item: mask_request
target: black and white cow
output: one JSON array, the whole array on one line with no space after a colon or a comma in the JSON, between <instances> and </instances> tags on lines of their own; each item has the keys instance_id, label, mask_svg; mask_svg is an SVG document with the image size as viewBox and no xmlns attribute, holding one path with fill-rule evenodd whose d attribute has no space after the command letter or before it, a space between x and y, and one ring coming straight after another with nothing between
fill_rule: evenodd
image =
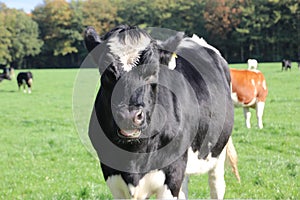
<instances>
[{"instance_id":1,"label":"black and white cow","mask_svg":"<svg viewBox=\"0 0 300 200\"><path fill-rule=\"evenodd\" d=\"M224 168L224 161L226 157L226 146L234 147L232 142L228 142L232 131L234 114L230 91L230 75L227 63L214 48L206 43L203 39L185 37L182 32L164 41L155 40L145 31L135 27L124 25L120 25L100 37L92 27L88 27L85 32L85 44L95 62L99 67L101 75L101 86L96 98L89 126L89 135L92 143L99 157L104 178L115 199L145 199L153 195L160 199L187 198L187 181L190 174L208 173L211 198L223 199L225 191Z\"/></svg>"},{"instance_id":2,"label":"black and white cow","mask_svg":"<svg viewBox=\"0 0 300 200\"><path fill-rule=\"evenodd\" d=\"M0 82L5 79L7 80L11 80L11 79L8 68L3 68L3 72L1 73L0 74Z\"/></svg>"},{"instance_id":3,"label":"black and white cow","mask_svg":"<svg viewBox=\"0 0 300 200\"><path fill-rule=\"evenodd\" d=\"M288 70L288 68L291 72L292 62L290 60L284 59L282 61L282 72L284 70Z\"/></svg>"},{"instance_id":4,"label":"black and white cow","mask_svg":"<svg viewBox=\"0 0 300 200\"><path fill-rule=\"evenodd\" d=\"M18 73L17 78L17 83L20 91L20 87L23 85L23 90L25 94L26 92L26 86L27 84L28 93L31 93L31 89L33 80L33 76L31 72L27 71L29 72L22 72Z\"/></svg>"}]
</instances>

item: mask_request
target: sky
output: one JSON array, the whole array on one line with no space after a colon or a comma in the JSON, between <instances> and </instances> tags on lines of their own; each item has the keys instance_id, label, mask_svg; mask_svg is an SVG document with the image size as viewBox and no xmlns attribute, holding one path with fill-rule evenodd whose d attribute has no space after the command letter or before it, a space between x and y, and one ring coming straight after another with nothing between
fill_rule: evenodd
<instances>
[{"instance_id":1,"label":"sky","mask_svg":"<svg viewBox=\"0 0 300 200\"><path fill-rule=\"evenodd\" d=\"M43 3L43 0L0 0L0 2L6 3L5 4L6 6L10 8L23 9L26 13L30 13L36 6Z\"/></svg>"}]
</instances>

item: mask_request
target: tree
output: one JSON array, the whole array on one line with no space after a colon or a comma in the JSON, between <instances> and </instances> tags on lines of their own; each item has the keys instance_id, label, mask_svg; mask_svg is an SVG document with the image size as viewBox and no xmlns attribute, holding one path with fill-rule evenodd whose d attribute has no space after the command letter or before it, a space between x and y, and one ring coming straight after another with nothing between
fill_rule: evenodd
<instances>
[{"instance_id":1,"label":"tree","mask_svg":"<svg viewBox=\"0 0 300 200\"><path fill-rule=\"evenodd\" d=\"M3 6L0 11L1 12L0 16L2 24L0 26L3 31L1 31L2 38L3 44L1 41L1 48L5 49L7 53L1 56L1 62L6 65L8 64L16 68L20 68L25 58L29 56L34 56L40 53L40 49L42 45L42 41L38 39L38 27L36 23L26 13L21 10L9 9Z\"/></svg>"},{"instance_id":2,"label":"tree","mask_svg":"<svg viewBox=\"0 0 300 200\"><path fill-rule=\"evenodd\" d=\"M76 16L75 9L76 11L76 1L71 4L64 0L45 0L44 3L36 7L33 11L33 18L39 25L41 34L44 44L42 51L42 55L40 59L41 64L43 65L51 63L52 67L53 66L61 67L63 65L67 65L68 62L65 56L73 54L78 53L78 44L83 40L82 33L82 27L80 19L80 16Z\"/></svg>"},{"instance_id":3,"label":"tree","mask_svg":"<svg viewBox=\"0 0 300 200\"><path fill-rule=\"evenodd\" d=\"M83 40L80 32L72 27L72 20L73 14L71 9L68 3L64 0L45 0L43 5L36 7L33 12L33 19L39 24L41 31L41 36L45 43L44 50L45 51L55 56L62 55L62 56L66 55L70 53L77 53L78 50L73 44L79 40Z\"/></svg>"},{"instance_id":4,"label":"tree","mask_svg":"<svg viewBox=\"0 0 300 200\"><path fill-rule=\"evenodd\" d=\"M10 37L11 39L11 34L7 29L5 22L4 24L6 17L6 12L7 8L4 3L3 5L1 2L0 7L0 65L7 65L10 61L11 63L11 56L9 52L9 48L11 47L11 42Z\"/></svg>"},{"instance_id":5,"label":"tree","mask_svg":"<svg viewBox=\"0 0 300 200\"><path fill-rule=\"evenodd\" d=\"M83 8L82 6L83 12L84 21L83 25L86 27L89 26L93 26L98 33L102 34L108 31L116 25L117 21L117 5L112 2L113 1L107 0L87 0L83 2Z\"/></svg>"},{"instance_id":6,"label":"tree","mask_svg":"<svg viewBox=\"0 0 300 200\"><path fill-rule=\"evenodd\" d=\"M254 57L260 60L269 61L279 61L284 57L289 59L297 57L297 48L299 45L299 26L297 29L297 24L299 24L300 13L296 14L299 7L297 0L271 0L267 1L263 0L248 0L246 4L242 7L243 15L241 18L241 22L236 30L237 37L241 43L242 57Z\"/></svg>"},{"instance_id":7,"label":"tree","mask_svg":"<svg viewBox=\"0 0 300 200\"><path fill-rule=\"evenodd\" d=\"M209 0L211 1L207 1L204 14L205 26L208 30L213 36L217 36L220 38L225 39L229 36L227 35L232 32L237 26L240 22L241 11L240 6L243 2L243 0Z\"/></svg>"},{"instance_id":8,"label":"tree","mask_svg":"<svg viewBox=\"0 0 300 200\"><path fill-rule=\"evenodd\" d=\"M205 10L204 13L205 27L209 33L209 39L214 42L212 43L222 49L224 54L225 58L228 58L230 49L232 49L228 47L233 43L230 44L226 42L231 38L233 33L237 27L240 23L240 19L242 15L241 7L244 3L244 0L211 0L206 2Z\"/></svg>"}]
</instances>

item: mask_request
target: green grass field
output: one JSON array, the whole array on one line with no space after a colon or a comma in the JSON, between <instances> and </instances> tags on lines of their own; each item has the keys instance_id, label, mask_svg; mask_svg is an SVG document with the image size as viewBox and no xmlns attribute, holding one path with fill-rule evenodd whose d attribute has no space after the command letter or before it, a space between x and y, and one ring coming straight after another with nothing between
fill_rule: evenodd
<instances>
[{"instance_id":1,"label":"green grass field","mask_svg":"<svg viewBox=\"0 0 300 200\"><path fill-rule=\"evenodd\" d=\"M103 179L98 161L90 154L82 144L77 132L73 117L72 106L72 94L76 75L79 70L71 69L67 70L32 70L34 78L33 94L25 94L18 90L16 80L0 82L0 153L0 199L107 199L112 197ZM225 198L252 199L300 199L300 172L299 168L300 160L300 73L294 65L291 72L281 72L280 63L265 63L260 65L260 70L264 72L269 90L264 117L264 130L256 129L256 119L254 109L252 113L252 129L246 129L244 125L243 112L241 108L235 110L235 122L233 138L239 157L239 169L241 177L241 184L237 183L229 167L226 168L226 175L227 189ZM209 198L207 179L207 175L192 177L189 184L190 198ZM246 64L229 65L236 68L246 68Z\"/></svg>"}]
</instances>

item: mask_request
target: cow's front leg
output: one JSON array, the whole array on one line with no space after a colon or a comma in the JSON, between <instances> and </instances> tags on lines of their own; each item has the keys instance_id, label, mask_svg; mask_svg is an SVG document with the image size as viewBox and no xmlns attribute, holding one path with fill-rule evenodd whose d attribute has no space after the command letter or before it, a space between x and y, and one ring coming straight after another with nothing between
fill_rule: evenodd
<instances>
[{"instance_id":1,"label":"cow's front leg","mask_svg":"<svg viewBox=\"0 0 300 200\"><path fill-rule=\"evenodd\" d=\"M188 199L188 189L189 175L186 174L182 183L181 188L179 195L179 199Z\"/></svg>"},{"instance_id":2,"label":"cow's front leg","mask_svg":"<svg viewBox=\"0 0 300 200\"><path fill-rule=\"evenodd\" d=\"M217 162L214 168L208 172L209 183L210 191L210 195L212 199L222 199L224 198L225 190L226 186L224 176L224 167L226 155L226 145L219 157Z\"/></svg>"},{"instance_id":3,"label":"cow's front leg","mask_svg":"<svg viewBox=\"0 0 300 200\"><path fill-rule=\"evenodd\" d=\"M251 124L250 121L251 117L251 113L249 109L249 107L244 107L243 110L244 110L244 114L246 126L247 128L251 128Z\"/></svg>"},{"instance_id":4,"label":"cow's front leg","mask_svg":"<svg viewBox=\"0 0 300 200\"><path fill-rule=\"evenodd\" d=\"M114 176L109 176L107 180L106 181L108 187L109 187L114 199L132 199L132 195L130 193L128 186L125 182L121 176L122 175L112 175Z\"/></svg>"}]
</instances>

